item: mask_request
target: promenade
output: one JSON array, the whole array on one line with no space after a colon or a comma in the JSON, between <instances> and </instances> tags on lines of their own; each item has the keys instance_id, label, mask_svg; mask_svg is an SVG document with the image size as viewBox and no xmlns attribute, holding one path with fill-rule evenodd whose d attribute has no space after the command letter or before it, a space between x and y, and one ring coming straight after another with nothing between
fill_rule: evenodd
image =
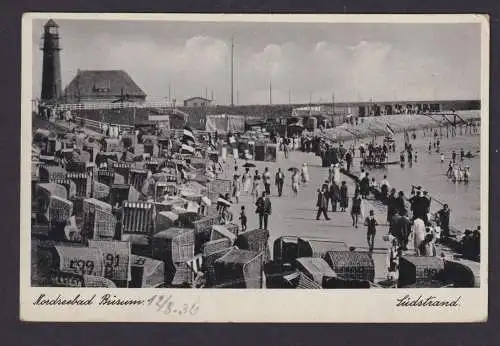
<instances>
[{"instance_id":1,"label":"promenade","mask_svg":"<svg viewBox=\"0 0 500 346\"><path fill-rule=\"evenodd\" d=\"M298 151L291 151L288 158L284 157L283 152L278 152L277 162L265 162L249 161L257 166L250 169L252 176L256 168L261 174L267 166L272 174L271 196L272 208L272 214L269 219L270 242L271 250L274 240L282 236L298 236L327 238L332 240L345 242L349 247L355 247L357 251L368 251L366 236L366 228L363 224L363 220L359 220L357 229L353 227L350 212L351 199L354 192L354 182L347 176L341 175L342 180L345 180L348 186L349 202L349 208L344 212L331 212L331 205L328 214L331 220L325 220L322 215L320 221L316 220L317 206L316 208L317 189L328 177L328 168L321 168L321 159L312 153L305 153ZM375 264L375 282L386 279L387 271L387 249L388 243L382 239L388 232L385 207L374 205L374 201L369 200L364 202L366 212L373 208L379 224L376 235L373 256ZM239 204L234 203L230 209L235 218L234 222L238 222L241 205L245 206L248 221L247 223L248 229L259 228L258 216L255 212L255 204L252 197L243 193ZM304 162L308 165L310 180L306 185L301 185L298 196L294 196L291 190L291 172L287 172L290 167L300 167ZM274 183L274 178L278 168L285 172L285 181L282 197L278 197L277 189ZM225 167L225 174L227 179L231 179L234 171L234 160L230 157ZM240 175L245 171L242 167L244 160L238 160Z\"/></svg>"}]
</instances>

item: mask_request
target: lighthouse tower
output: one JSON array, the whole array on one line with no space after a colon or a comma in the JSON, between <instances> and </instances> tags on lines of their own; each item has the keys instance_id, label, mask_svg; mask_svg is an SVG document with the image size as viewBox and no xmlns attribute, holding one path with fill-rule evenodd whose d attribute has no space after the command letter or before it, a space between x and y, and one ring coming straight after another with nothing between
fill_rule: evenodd
<instances>
[{"instance_id":1,"label":"lighthouse tower","mask_svg":"<svg viewBox=\"0 0 500 346\"><path fill-rule=\"evenodd\" d=\"M40 48L43 52L42 88L41 97L42 102L52 104L61 99L61 79L60 56L59 33L59 27L51 18L44 26L42 46Z\"/></svg>"}]
</instances>

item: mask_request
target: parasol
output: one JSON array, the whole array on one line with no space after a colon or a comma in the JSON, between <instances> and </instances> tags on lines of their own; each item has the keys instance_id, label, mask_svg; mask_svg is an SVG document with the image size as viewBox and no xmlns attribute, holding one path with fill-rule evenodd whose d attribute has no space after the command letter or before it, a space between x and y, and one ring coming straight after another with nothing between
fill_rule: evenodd
<instances>
[{"instance_id":1,"label":"parasol","mask_svg":"<svg viewBox=\"0 0 500 346\"><path fill-rule=\"evenodd\" d=\"M244 164L243 167L248 168L252 168L256 167L256 165L252 163L248 163L248 162Z\"/></svg>"},{"instance_id":2,"label":"parasol","mask_svg":"<svg viewBox=\"0 0 500 346\"><path fill-rule=\"evenodd\" d=\"M224 195L219 195L219 198L217 200L217 204L221 204L225 206L230 207L231 205L231 201L227 199L226 198Z\"/></svg>"},{"instance_id":3,"label":"parasol","mask_svg":"<svg viewBox=\"0 0 500 346\"><path fill-rule=\"evenodd\" d=\"M291 172L298 171L299 171L299 169L295 167L291 167L287 170Z\"/></svg>"}]
</instances>

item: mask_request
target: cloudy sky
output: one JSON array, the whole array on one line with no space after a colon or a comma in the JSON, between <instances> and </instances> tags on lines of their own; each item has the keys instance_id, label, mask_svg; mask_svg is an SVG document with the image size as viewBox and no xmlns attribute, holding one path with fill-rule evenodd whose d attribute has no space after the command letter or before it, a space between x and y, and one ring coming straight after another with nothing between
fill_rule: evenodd
<instances>
[{"instance_id":1,"label":"cloudy sky","mask_svg":"<svg viewBox=\"0 0 500 346\"><path fill-rule=\"evenodd\" d=\"M230 65L231 35L235 41L235 104L269 104L269 83L272 82L272 103L288 103L290 93L292 102L299 103L314 102L330 102L334 93L336 101L398 100L439 99L478 99L480 95L480 24L329 24L177 22L59 20L61 41L61 63L63 87L75 76L77 69L125 69L152 100L166 99L171 84L171 96L179 101L192 96L210 96L212 89L217 104L228 104L230 100ZM44 22L36 19L33 23L33 96L40 97L42 52L38 49Z\"/></svg>"}]
</instances>

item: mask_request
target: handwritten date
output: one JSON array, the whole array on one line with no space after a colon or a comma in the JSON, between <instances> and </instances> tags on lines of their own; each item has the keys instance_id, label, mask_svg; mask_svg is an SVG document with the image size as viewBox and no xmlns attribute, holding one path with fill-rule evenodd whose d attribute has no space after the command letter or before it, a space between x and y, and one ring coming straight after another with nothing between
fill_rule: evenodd
<instances>
[{"instance_id":1,"label":"handwritten date","mask_svg":"<svg viewBox=\"0 0 500 346\"><path fill-rule=\"evenodd\" d=\"M180 303L173 300L172 295L154 295L146 301L147 305L156 307L157 311L166 315L176 315L181 316L186 315L193 316L197 314L199 310L199 299L191 303Z\"/></svg>"}]
</instances>

